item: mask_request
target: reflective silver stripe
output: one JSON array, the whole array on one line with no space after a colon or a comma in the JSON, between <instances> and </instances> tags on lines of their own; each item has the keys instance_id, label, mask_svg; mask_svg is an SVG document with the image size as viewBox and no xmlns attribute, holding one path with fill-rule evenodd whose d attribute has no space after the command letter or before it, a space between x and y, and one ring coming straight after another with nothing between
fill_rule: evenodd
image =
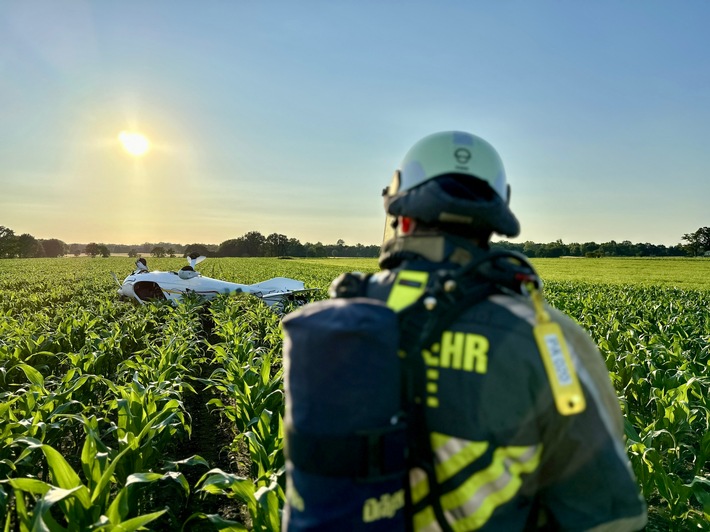
<instances>
[{"instance_id":1,"label":"reflective silver stripe","mask_svg":"<svg viewBox=\"0 0 710 532\"><path fill-rule=\"evenodd\" d=\"M518 317L524 320L534 326L536 322L534 310L531 305L527 304L528 301L506 295L492 295L489 299L493 302L502 306Z\"/></svg>"},{"instance_id":2,"label":"reflective silver stripe","mask_svg":"<svg viewBox=\"0 0 710 532\"><path fill-rule=\"evenodd\" d=\"M459 473L463 468L472 463L485 453L489 446L489 442L478 442L447 436L437 433L431 433L432 445L438 463L435 465L437 480L441 483Z\"/></svg>"},{"instance_id":3,"label":"reflective silver stripe","mask_svg":"<svg viewBox=\"0 0 710 532\"><path fill-rule=\"evenodd\" d=\"M426 473L420 468L410 469L409 478L412 500L413 504L418 502L428 495L429 491L428 479Z\"/></svg>"},{"instance_id":4,"label":"reflective silver stripe","mask_svg":"<svg viewBox=\"0 0 710 532\"><path fill-rule=\"evenodd\" d=\"M416 532L441 532L441 529L435 517L432 506L428 506L413 516L413 525ZM429 494L428 480L425 471L419 468L410 470L409 477L412 494L412 502L416 503Z\"/></svg>"},{"instance_id":5,"label":"reflective silver stripe","mask_svg":"<svg viewBox=\"0 0 710 532\"><path fill-rule=\"evenodd\" d=\"M645 513L641 515L633 517L622 518L606 523L597 526L587 531L588 532L626 532L632 530L641 530L647 523L647 515Z\"/></svg>"},{"instance_id":6,"label":"reflective silver stripe","mask_svg":"<svg viewBox=\"0 0 710 532\"><path fill-rule=\"evenodd\" d=\"M484 525L496 508L512 499L517 493L522 483L521 475L532 472L538 467L543 446L539 444L534 446L499 448L495 451L493 461L488 468L473 475L465 482L455 490L443 496L441 500L447 519L451 521L454 530L471 530Z\"/></svg>"}]
</instances>

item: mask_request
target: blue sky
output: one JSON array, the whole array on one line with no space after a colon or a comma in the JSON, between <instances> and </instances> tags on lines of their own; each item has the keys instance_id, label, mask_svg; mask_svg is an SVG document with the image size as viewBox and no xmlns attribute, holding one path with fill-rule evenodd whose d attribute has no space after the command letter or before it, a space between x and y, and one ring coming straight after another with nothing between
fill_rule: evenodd
<instances>
[{"instance_id":1,"label":"blue sky","mask_svg":"<svg viewBox=\"0 0 710 532\"><path fill-rule=\"evenodd\" d=\"M218 243L256 229L265 235L276 232L310 242L380 243L384 222L380 193L410 146L422 137L440 130L463 129L487 139L501 153L512 189L511 206L523 225L519 241L603 242L611 240L676 245L684 234L710 224L710 61L709 2L699 1L383 1L133 1L111 2L10 0L0 4L0 223L16 232L73 242L135 243L164 241ZM153 146L144 157L132 157L121 148L117 135L124 130L142 132Z\"/></svg>"}]
</instances>

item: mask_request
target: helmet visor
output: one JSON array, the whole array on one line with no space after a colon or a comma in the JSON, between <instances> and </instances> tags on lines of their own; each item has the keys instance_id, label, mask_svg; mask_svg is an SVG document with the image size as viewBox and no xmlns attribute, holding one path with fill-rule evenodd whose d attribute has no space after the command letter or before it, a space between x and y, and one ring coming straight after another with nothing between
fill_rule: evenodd
<instances>
[{"instance_id":1,"label":"helmet visor","mask_svg":"<svg viewBox=\"0 0 710 532\"><path fill-rule=\"evenodd\" d=\"M396 170L393 176L390 184L383 192L383 196L385 199L385 208L386 216L383 234L382 247L387 242L396 236L396 228L397 220L396 216L390 215L387 211L387 198L395 194L399 191L401 180L401 174L399 170Z\"/></svg>"}]
</instances>

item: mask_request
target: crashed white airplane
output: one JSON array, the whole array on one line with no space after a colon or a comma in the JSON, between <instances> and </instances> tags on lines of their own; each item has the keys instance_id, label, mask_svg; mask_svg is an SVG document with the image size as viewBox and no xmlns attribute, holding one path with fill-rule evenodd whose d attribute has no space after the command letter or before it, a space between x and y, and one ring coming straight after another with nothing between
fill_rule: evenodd
<instances>
[{"instance_id":1,"label":"crashed white airplane","mask_svg":"<svg viewBox=\"0 0 710 532\"><path fill-rule=\"evenodd\" d=\"M221 294L247 293L259 298L269 306L281 311L285 302L294 301L302 304L306 302L305 295L315 289L305 289L303 281L282 277L278 277L250 285L239 284L206 277L195 270L195 266L207 257L201 256L188 256L188 265L177 271L149 271L145 258L141 258L136 261L136 270L128 275L121 284L114 274L114 278L119 286L118 292L120 296L132 298L142 303L152 300L168 300L177 304L186 294L196 294L204 298L209 299Z\"/></svg>"}]
</instances>

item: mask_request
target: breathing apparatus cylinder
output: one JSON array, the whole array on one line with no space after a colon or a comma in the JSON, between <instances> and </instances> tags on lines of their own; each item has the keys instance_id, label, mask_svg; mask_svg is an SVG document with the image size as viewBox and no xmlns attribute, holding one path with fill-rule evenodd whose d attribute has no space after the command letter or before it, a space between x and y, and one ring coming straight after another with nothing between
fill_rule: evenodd
<instances>
[{"instance_id":1,"label":"breathing apparatus cylinder","mask_svg":"<svg viewBox=\"0 0 710 532\"><path fill-rule=\"evenodd\" d=\"M283 529L290 532L323 530L376 531L404 530L406 435L398 417L401 409L400 382L400 364L397 354L399 339L397 316L383 302L365 298L327 300L310 304L283 319L286 416L287 501Z\"/></svg>"}]
</instances>

